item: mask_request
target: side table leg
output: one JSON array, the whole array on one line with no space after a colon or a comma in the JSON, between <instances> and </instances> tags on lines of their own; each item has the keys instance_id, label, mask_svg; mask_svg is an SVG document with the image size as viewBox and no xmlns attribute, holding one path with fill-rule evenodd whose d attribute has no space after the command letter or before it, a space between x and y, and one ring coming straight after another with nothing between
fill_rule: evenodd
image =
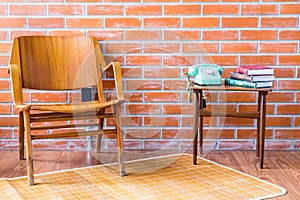
<instances>
[{"instance_id":1,"label":"side table leg","mask_svg":"<svg viewBox=\"0 0 300 200\"><path fill-rule=\"evenodd\" d=\"M268 93L263 93L261 94L261 98L260 119L260 146L259 150L260 164L260 168L263 169L264 153L265 134L266 114L266 94Z\"/></svg>"},{"instance_id":2,"label":"side table leg","mask_svg":"<svg viewBox=\"0 0 300 200\"><path fill-rule=\"evenodd\" d=\"M259 118L257 120L257 131L256 146L256 156L259 157L260 155L260 145L261 147L260 142L260 115ZM261 92L259 92L258 95L258 101L257 99L258 105L258 111L260 114L261 110L261 103L262 105L261 96Z\"/></svg>"},{"instance_id":3,"label":"side table leg","mask_svg":"<svg viewBox=\"0 0 300 200\"><path fill-rule=\"evenodd\" d=\"M197 161L198 143L198 134L199 112L199 94L198 92L194 92L195 96L194 107L194 124L193 129L194 133L193 144L193 164L196 165L197 165Z\"/></svg>"}]
</instances>

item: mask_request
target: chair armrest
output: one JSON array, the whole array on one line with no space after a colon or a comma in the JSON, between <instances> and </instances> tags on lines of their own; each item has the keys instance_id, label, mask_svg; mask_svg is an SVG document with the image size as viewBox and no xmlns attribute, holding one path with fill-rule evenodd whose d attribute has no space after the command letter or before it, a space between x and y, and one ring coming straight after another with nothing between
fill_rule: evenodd
<instances>
[{"instance_id":1,"label":"chair armrest","mask_svg":"<svg viewBox=\"0 0 300 200\"><path fill-rule=\"evenodd\" d=\"M118 62L110 62L107 66L103 67L102 68L103 71L105 71L109 69L111 67L113 68L114 78L115 84L117 95L118 100L121 101L125 101L125 99L123 93L122 75L121 70L120 63Z\"/></svg>"},{"instance_id":2,"label":"chair armrest","mask_svg":"<svg viewBox=\"0 0 300 200\"><path fill-rule=\"evenodd\" d=\"M9 64L10 70L9 69L10 74L12 87L13 97L14 104L22 107L24 106L23 102L22 85L21 74L20 67L18 65L14 64Z\"/></svg>"}]
</instances>

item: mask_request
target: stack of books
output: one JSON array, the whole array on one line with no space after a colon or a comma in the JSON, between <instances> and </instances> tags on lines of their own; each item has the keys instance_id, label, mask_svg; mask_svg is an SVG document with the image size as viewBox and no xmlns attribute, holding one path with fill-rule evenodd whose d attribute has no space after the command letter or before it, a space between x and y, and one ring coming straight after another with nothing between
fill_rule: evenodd
<instances>
[{"instance_id":1,"label":"stack of books","mask_svg":"<svg viewBox=\"0 0 300 200\"><path fill-rule=\"evenodd\" d=\"M274 74L274 69L267 66L238 66L236 72L231 72L230 74L230 78L225 78L225 84L228 85L238 86L242 87L259 88L272 87L274 79L275 79Z\"/></svg>"}]
</instances>

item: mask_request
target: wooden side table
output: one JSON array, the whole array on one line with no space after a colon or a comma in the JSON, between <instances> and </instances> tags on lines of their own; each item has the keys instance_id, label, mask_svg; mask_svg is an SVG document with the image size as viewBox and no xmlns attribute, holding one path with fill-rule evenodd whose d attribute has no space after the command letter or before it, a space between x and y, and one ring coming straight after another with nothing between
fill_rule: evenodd
<instances>
[{"instance_id":1,"label":"wooden side table","mask_svg":"<svg viewBox=\"0 0 300 200\"><path fill-rule=\"evenodd\" d=\"M265 134L266 112L266 97L268 93L273 90L270 88L250 88L230 86L225 85L215 86L202 86L194 84L190 86L191 91L192 90L195 97L194 106L194 123L193 130L194 128L193 149L193 162L196 166L197 162L198 142L198 138L200 138L200 153L202 156L203 148L203 117L227 117L248 118L257 119L257 124L256 153L260 160L260 168L263 169L264 151ZM257 112L222 112L207 110L203 109L203 100L202 102L203 95L203 91L230 91L253 92L258 92L257 105Z\"/></svg>"}]
</instances>

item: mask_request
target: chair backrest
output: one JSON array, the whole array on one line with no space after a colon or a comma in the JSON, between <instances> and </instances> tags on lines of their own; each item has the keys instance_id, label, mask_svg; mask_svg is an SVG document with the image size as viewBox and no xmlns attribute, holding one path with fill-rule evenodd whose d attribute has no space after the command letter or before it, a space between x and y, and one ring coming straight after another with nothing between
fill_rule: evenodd
<instances>
[{"instance_id":1,"label":"chair backrest","mask_svg":"<svg viewBox=\"0 0 300 200\"><path fill-rule=\"evenodd\" d=\"M10 64L17 64L20 68L22 78L22 87L25 88L45 90L66 90L75 89L97 85L99 80L102 78L101 67L106 65L99 45L96 39L88 36L20 36L22 37L15 38L12 52Z\"/></svg>"}]
</instances>

